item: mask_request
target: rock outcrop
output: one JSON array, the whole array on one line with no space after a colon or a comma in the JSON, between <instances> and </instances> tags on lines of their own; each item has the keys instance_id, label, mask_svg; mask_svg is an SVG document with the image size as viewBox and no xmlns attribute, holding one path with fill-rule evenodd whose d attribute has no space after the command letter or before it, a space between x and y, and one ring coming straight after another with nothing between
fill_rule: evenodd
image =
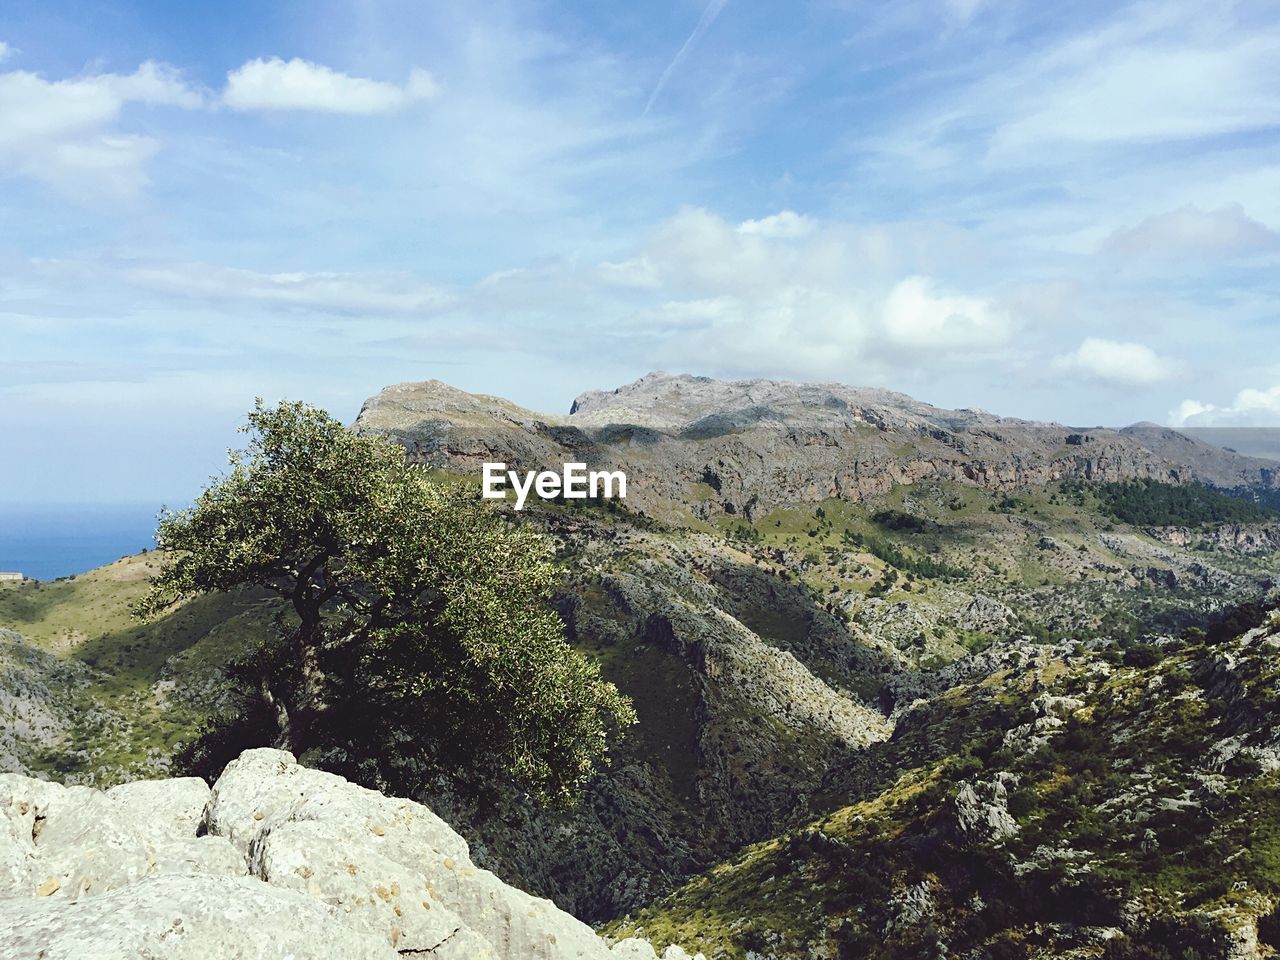
<instances>
[{"instance_id":1,"label":"rock outcrop","mask_svg":"<svg viewBox=\"0 0 1280 960\"><path fill-rule=\"evenodd\" d=\"M179 958L341 958L385 960L411 955L482 960L603 960L611 956L656 958L648 942L633 939L611 947L587 926L549 902L515 889L472 863L466 842L424 805L367 790L330 773L302 767L286 752L255 748L231 763L212 788L194 778L129 783L104 792L85 786L64 786L15 774L0 775L0 960ZM668 960L686 956L676 947L663 955Z\"/></svg>"},{"instance_id":2,"label":"rock outcrop","mask_svg":"<svg viewBox=\"0 0 1280 960\"><path fill-rule=\"evenodd\" d=\"M1265 554L1280 549L1280 524L1223 524L1204 530L1195 530L1182 527L1159 527L1150 529L1150 536L1181 548L1204 542L1216 549L1247 554Z\"/></svg>"}]
</instances>

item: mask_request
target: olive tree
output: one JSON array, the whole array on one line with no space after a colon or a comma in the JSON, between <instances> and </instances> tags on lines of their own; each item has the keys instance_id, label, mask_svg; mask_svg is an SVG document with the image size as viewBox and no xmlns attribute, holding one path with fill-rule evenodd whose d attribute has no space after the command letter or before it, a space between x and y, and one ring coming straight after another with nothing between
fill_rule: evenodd
<instances>
[{"instance_id":1,"label":"olive tree","mask_svg":"<svg viewBox=\"0 0 1280 960\"><path fill-rule=\"evenodd\" d=\"M543 798L570 799L606 758L610 734L635 720L629 703L589 660L569 646L549 599L560 574L543 537L482 502L476 491L407 463L402 448L383 438L357 435L316 407L294 402L266 408L259 400L245 427L248 449L230 452L230 470L205 489L191 509L162 513L156 538L161 566L136 613L152 617L200 593L257 588L284 599L279 638L240 664L240 676L253 678L253 695L273 719L275 745L298 752L341 744L348 751L408 764L423 777L478 763L494 764Z\"/></svg>"}]
</instances>

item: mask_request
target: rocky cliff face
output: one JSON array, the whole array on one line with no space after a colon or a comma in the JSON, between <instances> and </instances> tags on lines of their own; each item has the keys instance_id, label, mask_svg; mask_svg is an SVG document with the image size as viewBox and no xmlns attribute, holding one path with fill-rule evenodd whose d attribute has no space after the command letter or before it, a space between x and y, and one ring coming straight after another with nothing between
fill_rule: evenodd
<instances>
[{"instance_id":1,"label":"rocky cliff face","mask_svg":"<svg viewBox=\"0 0 1280 960\"><path fill-rule=\"evenodd\" d=\"M0 775L0 958L7 960L218 958L391 960L407 956L493 960L578 960L656 957L648 943L634 938L611 945L548 901L529 896L473 865L466 842L423 805L384 796L323 772L300 767L287 752L263 749L248 751L229 766L212 789L196 778L129 783L103 792L86 787L67 787L14 774ZM670 947L663 960L683 960L685 952Z\"/></svg>"},{"instance_id":2,"label":"rocky cliff face","mask_svg":"<svg viewBox=\"0 0 1280 960\"><path fill-rule=\"evenodd\" d=\"M628 472L630 501L639 509L662 516L678 504L699 515L723 511L756 514L778 506L836 498L857 501L885 493L894 486L936 479L1005 492L1067 478L1109 481L1146 478L1175 482L1194 480L1227 487L1280 488L1280 468L1273 462L1244 457L1150 424L1122 430L1080 429L1003 417L976 410L945 411L890 391L758 380L729 382L656 372L615 390L581 394L566 417L537 414L496 398L468 394L437 381L389 387L364 405L354 429L387 434L405 445L415 459L435 466L476 471L484 460L500 460L523 469L539 469L572 460Z\"/></svg>"}]
</instances>

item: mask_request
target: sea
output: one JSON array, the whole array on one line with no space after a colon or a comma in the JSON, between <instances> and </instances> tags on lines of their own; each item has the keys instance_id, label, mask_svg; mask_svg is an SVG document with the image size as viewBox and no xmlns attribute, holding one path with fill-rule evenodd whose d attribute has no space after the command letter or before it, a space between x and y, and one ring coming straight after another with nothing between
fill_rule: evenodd
<instances>
[{"instance_id":1,"label":"sea","mask_svg":"<svg viewBox=\"0 0 1280 960\"><path fill-rule=\"evenodd\" d=\"M159 506L153 503L71 504L0 504L0 572L15 572L44 581L80 574L107 563L154 547L154 535Z\"/></svg>"}]
</instances>

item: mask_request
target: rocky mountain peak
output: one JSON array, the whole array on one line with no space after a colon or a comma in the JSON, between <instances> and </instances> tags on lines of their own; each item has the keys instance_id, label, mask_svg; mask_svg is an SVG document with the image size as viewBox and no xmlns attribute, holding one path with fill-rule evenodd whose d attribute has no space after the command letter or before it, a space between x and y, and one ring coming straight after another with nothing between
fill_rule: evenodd
<instances>
[{"instance_id":1,"label":"rocky mountain peak","mask_svg":"<svg viewBox=\"0 0 1280 960\"><path fill-rule=\"evenodd\" d=\"M629 424L664 430L680 430L711 417L745 426L755 422L807 426L829 426L860 422L891 422L904 428L926 422L937 425L965 422L980 416L970 411L948 412L917 401L907 395L877 388L858 388L835 383L805 383L764 379L726 380L655 371L617 389L585 391L572 403L570 421L583 427Z\"/></svg>"}]
</instances>

